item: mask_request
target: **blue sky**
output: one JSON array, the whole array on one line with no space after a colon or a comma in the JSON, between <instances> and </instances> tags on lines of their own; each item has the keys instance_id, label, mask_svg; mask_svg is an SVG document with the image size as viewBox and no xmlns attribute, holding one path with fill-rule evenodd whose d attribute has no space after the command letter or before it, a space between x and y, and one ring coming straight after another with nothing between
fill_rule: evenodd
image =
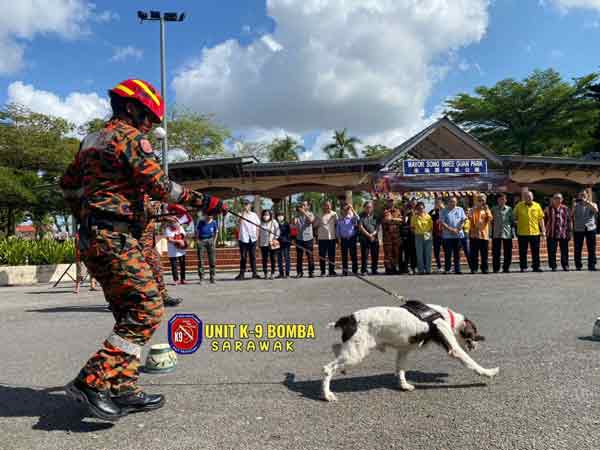
<instances>
[{"instance_id":1,"label":"blue sky","mask_svg":"<svg viewBox=\"0 0 600 450\"><path fill-rule=\"evenodd\" d=\"M445 98L507 77L522 78L535 69L553 67L569 78L599 70L597 49L600 42L600 0L422 0L423 8L409 6L414 2L377 0L361 1L271 0L268 5L262 0L145 1L140 2L69 0L29 0L6 6L0 24L0 102L18 101L36 110L60 115L77 122L106 112L105 91L119 80L136 76L159 85L158 23L137 21L135 2L145 8L187 12L186 22L167 25L168 101L205 113L215 113L217 120L234 131L235 135L250 140L266 140L289 133L303 141L308 150L306 158L322 157L319 149L335 128L347 127L366 142L396 145L435 118Z\"/></svg>"}]
</instances>

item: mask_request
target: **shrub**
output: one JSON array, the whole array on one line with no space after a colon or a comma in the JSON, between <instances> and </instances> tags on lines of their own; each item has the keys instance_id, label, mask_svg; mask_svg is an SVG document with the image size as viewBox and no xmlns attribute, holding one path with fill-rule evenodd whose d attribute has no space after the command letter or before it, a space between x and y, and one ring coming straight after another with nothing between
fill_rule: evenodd
<instances>
[{"instance_id":1,"label":"shrub","mask_svg":"<svg viewBox=\"0 0 600 450\"><path fill-rule=\"evenodd\" d=\"M75 249L74 242L70 240L63 242L48 239L40 240L29 240L11 237L12 238L0 238L0 265L7 265L11 266L22 265L50 265L68 263L73 263L75 260Z\"/></svg>"}]
</instances>

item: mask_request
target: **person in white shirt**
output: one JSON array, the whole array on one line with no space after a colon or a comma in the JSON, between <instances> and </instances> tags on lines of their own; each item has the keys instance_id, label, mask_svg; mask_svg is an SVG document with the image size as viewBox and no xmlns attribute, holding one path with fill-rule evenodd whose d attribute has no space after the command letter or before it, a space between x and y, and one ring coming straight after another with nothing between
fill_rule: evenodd
<instances>
[{"instance_id":1,"label":"person in white shirt","mask_svg":"<svg viewBox=\"0 0 600 450\"><path fill-rule=\"evenodd\" d=\"M165 232L165 236L167 240L168 254L172 271L173 281L180 284L185 284L186 262L185 260L186 256L187 243L185 237L185 231L178 220L175 218L168 223ZM180 276L180 280L177 271L177 266L179 262Z\"/></svg>"},{"instance_id":2,"label":"person in white shirt","mask_svg":"<svg viewBox=\"0 0 600 450\"><path fill-rule=\"evenodd\" d=\"M297 230L296 246L297 258L296 264L297 268L297 273L296 278L300 278L303 277L303 257L306 252L308 262L309 278L314 278L314 271L315 267L313 251L313 240L314 242L313 226L315 219L314 215L310 212L310 206L307 201L303 201L296 209L298 215L295 219L294 224Z\"/></svg>"},{"instance_id":3,"label":"person in white shirt","mask_svg":"<svg viewBox=\"0 0 600 450\"><path fill-rule=\"evenodd\" d=\"M234 279L242 281L245 277L246 265L249 258L252 274L252 278L257 279L261 278L257 275L256 260L256 246L260 222L259 217L251 209L251 202L245 198L242 202L243 208L241 215L245 220L240 219L238 223L239 236L238 240L240 251L240 274Z\"/></svg>"},{"instance_id":4,"label":"person in white shirt","mask_svg":"<svg viewBox=\"0 0 600 450\"><path fill-rule=\"evenodd\" d=\"M336 227L338 219L337 213L332 210L332 206L330 201L326 201L323 205L323 215L315 219L315 226L317 234L319 254L320 270L321 277L326 276L326 265L325 261L328 260L329 264L328 270L329 276L336 276L335 267L336 245Z\"/></svg>"},{"instance_id":5,"label":"person in white shirt","mask_svg":"<svg viewBox=\"0 0 600 450\"><path fill-rule=\"evenodd\" d=\"M259 246L261 250L262 265L264 276L266 279L268 275L268 261L270 258L270 272L269 279L273 279L275 270L275 259L279 250L279 241L277 240L279 236L279 224L273 217L272 211L268 210L264 210L262 213L261 228L259 231Z\"/></svg>"}]
</instances>

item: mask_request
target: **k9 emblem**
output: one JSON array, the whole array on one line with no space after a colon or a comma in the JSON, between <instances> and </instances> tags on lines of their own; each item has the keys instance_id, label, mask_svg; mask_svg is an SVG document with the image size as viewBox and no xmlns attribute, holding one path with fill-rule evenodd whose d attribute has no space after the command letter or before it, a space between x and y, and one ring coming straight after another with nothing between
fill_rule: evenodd
<instances>
[{"instance_id":1,"label":"k9 emblem","mask_svg":"<svg viewBox=\"0 0 600 450\"><path fill-rule=\"evenodd\" d=\"M202 342L202 321L194 314L176 314L168 321L168 338L170 347L178 354L191 354L197 351Z\"/></svg>"}]
</instances>

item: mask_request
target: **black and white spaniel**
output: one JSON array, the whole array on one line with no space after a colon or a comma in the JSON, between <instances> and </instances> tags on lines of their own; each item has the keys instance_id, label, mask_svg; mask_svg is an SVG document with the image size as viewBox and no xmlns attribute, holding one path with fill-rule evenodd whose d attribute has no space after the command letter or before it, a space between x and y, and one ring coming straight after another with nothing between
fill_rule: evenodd
<instances>
[{"instance_id":1,"label":"black and white spaniel","mask_svg":"<svg viewBox=\"0 0 600 450\"><path fill-rule=\"evenodd\" d=\"M323 367L325 377L322 383L322 395L325 401L334 401L338 398L330 391L330 382L337 370L342 370L346 367L359 364L373 348L384 352L386 348L396 349L396 373L399 379L400 390L410 391L414 390L414 386L408 383L405 377L405 362L407 354L430 342L434 342L444 347L450 356L456 358L464 365L479 375L491 378L498 374L499 368L487 369L482 367L463 350L463 346L469 351L476 350L477 342L486 339L480 335L474 323L460 314L445 307L411 300L399 307L373 307L357 311L350 315L341 318L328 326L342 330L342 343L333 344L333 352L337 358Z\"/></svg>"}]
</instances>

